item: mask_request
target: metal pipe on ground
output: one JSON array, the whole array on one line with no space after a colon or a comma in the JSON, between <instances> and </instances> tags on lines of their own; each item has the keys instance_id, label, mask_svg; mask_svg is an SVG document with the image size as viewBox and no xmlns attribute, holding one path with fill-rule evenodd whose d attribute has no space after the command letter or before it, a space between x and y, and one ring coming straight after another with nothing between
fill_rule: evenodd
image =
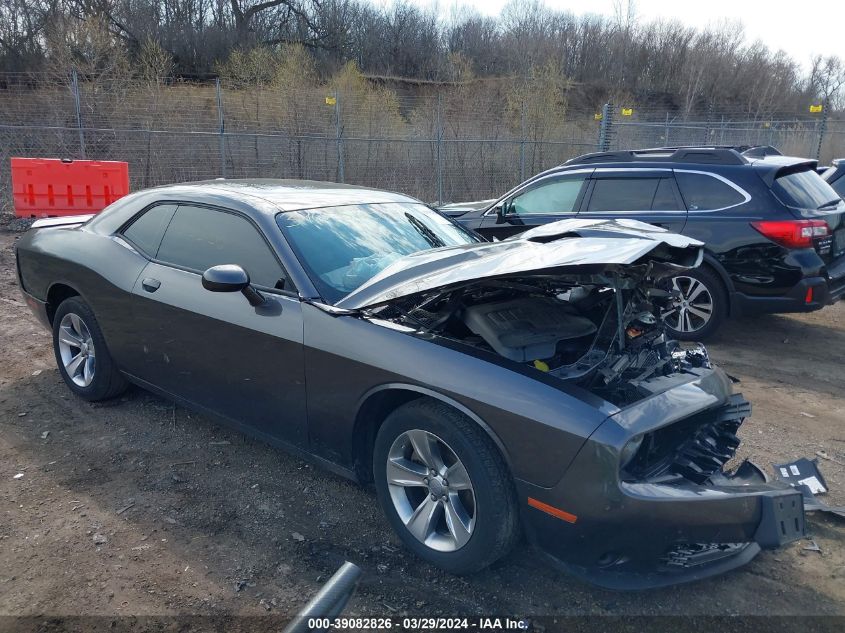
<instances>
[{"instance_id":1,"label":"metal pipe on ground","mask_svg":"<svg viewBox=\"0 0 845 633\"><path fill-rule=\"evenodd\" d=\"M285 629L283 633L302 633L327 630L323 628L309 628L308 621L315 618L326 619L331 619L338 616L343 610L354 592L362 572L360 568L347 560L338 570L323 586L320 590L306 605Z\"/></svg>"}]
</instances>

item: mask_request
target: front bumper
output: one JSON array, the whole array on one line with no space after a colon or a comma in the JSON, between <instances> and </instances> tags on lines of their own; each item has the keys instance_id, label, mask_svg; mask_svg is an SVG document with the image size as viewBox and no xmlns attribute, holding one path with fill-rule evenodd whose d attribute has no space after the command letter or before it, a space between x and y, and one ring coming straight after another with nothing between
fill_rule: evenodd
<instances>
[{"instance_id":1,"label":"front bumper","mask_svg":"<svg viewBox=\"0 0 845 633\"><path fill-rule=\"evenodd\" d=\"M570 492L572 483L568 477L553 489L538 490L520 481L520 493L569 512L575 520L565 521L533 507L526 507L523 517L529 540L566 571L595 584L614 589L645 589L693 581L723 573L747 563L763 549L772 549L804 536L803 500L800 492L783 483L706 486L667 486L643 484L619 488L621 495L614 499L594 497L594 503L575 502Z\"/></svg>"},{"instance_id":2,"label":"front bumper","mask_svg":"<svg viewBox=\"0 0 845 633\"><path fill-rule=\"evenodd\" d=\"M571 573L603 586L620 589L647 588L692 581L725 572L749 561L762 549L775 548L804 536L804 507L801 493L784 482L768 481L762 470L747 462L728 475L721 470L739 443L733 432L751 409L740 395L730 395L730 383L719 369L699 370L696 379L642 401L612 416L590 436L559 482L549 489L518 481L518 494L528 502L522 515L529 539ZM639 453L646 459L621 477L618 456L628 440L641 433L662 450Z\"/></svg>"}]
</instances>

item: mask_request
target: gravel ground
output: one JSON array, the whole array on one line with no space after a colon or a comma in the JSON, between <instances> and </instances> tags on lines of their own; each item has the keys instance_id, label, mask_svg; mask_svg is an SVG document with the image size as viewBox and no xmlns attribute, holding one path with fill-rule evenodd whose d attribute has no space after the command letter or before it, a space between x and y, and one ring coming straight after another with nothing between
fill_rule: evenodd
<instances>
[{"instance_id":1,"label":"gravel ground","mask_svg":"<svg viewBox=\"0 0 845 633\"><path fill-rule=\"evenodd\" d=\"M641 593L619 593L593 588L547 567L527 545L521 545L505 560L475 577L459 578L440 572L404 551L381 516L373 493L135 388L116 401L93 405L72 397L56 371L48 333L38 326L19 297L14 272L13 245L19 234L9 225L0 228L0 449L0 615L102 616L194 614L234 622L237 617L294 614L345 559L362 566L365 577L346 613L358 615L442 614L573 615L845 615L845 521L810 514L808 531L821 552L807 550L810 539L761 555L746 567L725 576L685 586ZM731 322L709 347L715 360L742 382L737 386L754 405L754 416L742 427L740 455L766 466L823 451L831 460L819 460L831 489L825 501L845 506L845 382L841 361L845 345L845 302L810 315L761 317Z\"/></svg>"}]
</instances>

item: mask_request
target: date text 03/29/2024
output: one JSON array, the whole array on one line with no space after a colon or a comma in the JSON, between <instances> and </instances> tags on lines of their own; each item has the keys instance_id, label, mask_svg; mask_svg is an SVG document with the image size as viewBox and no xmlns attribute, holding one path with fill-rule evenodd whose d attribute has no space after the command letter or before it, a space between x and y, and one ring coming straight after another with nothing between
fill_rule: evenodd
<instances>
[{"instance_id":1,"label":"date text 03/29/2024","mask_svg":"<svg viewBox=\"0 0 845 633\"><path fill-rule=\"evenodd\" d=\"M528 630L531 624L526 620L517 618L505 617L448 618L444 617L362 618L341 618L332 619L326 618L309 618L308 624L308 630L324 630L330 628L338 630L359 630L363 629L374 630L388 630L392 629L433 631L454 630L515 631Z\"/></svg>"}]
</instances>

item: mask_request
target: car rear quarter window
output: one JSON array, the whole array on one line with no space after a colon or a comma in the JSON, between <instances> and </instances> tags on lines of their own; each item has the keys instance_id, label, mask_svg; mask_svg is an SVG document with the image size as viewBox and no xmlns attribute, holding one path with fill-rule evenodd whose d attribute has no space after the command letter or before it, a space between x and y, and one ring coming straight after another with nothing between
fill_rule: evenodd
<instances>
[{"instance_id":1,"label":"car rear quarter window","mask_svg":"<svg viewBox=\"0 0 845 633\"><path fill-rule=\"evenodd\" d=\"M285 273L267 243L255 227L246 219L233 213L190 205L179 205L175 215L168 226L158 251L157 260L201 273L214 265L229 264L239 264L249 274L251 282L262 287L280 289L284 288Z\"/></svg>"},{"instance_id":2,"label":"car rear quarter window","mask_svg":"<svg viewBox=\"0 0 845 633\"><path fill-rule=\"evenodd\" d=\"M521 215L571 213L576 211L575 207L586 181L586 176L579 176L560 179L539 185L514 197L511 202L511 209L514 214Z\"/></svg>"},{"instance_id":3,"label":"car rear quarter window","mask_svg":"<svg viewBox=\"0 0 845 633\"><path fill-rule=\"evenodd\" d=\"M681 172L676 172L675 176L682 196L687 206L690 211L703 210L715 210L730 207L744 202L746 198L735 188L723 181L711 175Z\"/></svg>"},{"instance_id":4,"label":"car rear quarter window","mask_svg":"<svg viewBox=\"0 0 845 633\"><path fill-rule=\"evenodd\" d=\"M784 204L795 207L809 209L816 209L830 203L840 197L842 193L837 193L813 168L800 171L789 173L776 178L772 188L773 192Z\"/></svg>"},{"instance_id":5,"label":"car rear quarter window","mask_svg":"<svg viewBox=\"0 0 845 633\"><path fill-rule=\"evenodd\" d=\"M151 257L155 257L165 231L176 209L176 204L161 204L150 208L134 220L123 232L124 237L145 253Z\"/></svg>"}]
</instances>

